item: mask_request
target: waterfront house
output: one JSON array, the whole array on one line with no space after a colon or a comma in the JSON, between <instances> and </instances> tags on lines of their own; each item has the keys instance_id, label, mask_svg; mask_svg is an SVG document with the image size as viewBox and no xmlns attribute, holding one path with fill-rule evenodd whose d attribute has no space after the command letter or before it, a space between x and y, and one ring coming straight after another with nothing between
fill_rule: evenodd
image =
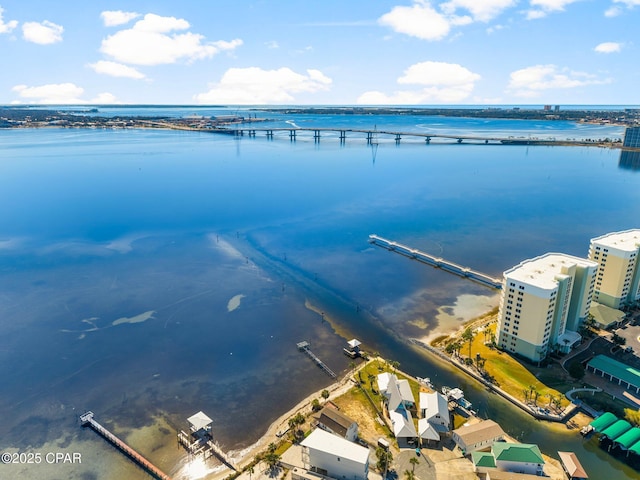
<instances>
[{"instance_id":1,"label":"waterfront house","mask_svg":"<svg viewBox=\"0 0 640 480\"><path fill-rule=\"evenodd\" d=\"M378 375L378 386L380 393L385 397L385 404L392 427L396 439L414 439L418 437L410 409L415 407L415 401L409 384L407 380L398 380L394 374L386 373Z\"/></svg>"},{"instance_id":2,"label":"waterfront house","mask_svg":"<svg viewBox=\"0 0 640 480\"><path fill-rule=\"evenodd\" d=\"M420 392L419 397L421 417L418 423L418 432L421 439L426 440L440 441L450 430L450 416L447 399L444 396L437 392L430 393Z\"/></svg>"},{"instance_id":3,"label":"waterfront house","mask_svg":"<svg viewBox=\"0 0 640 480\"><path fill-rule=\"evenodd\" d=\"M329 407L324 407L315 417L317 427L353 442L357 439L358 433L358 424L352 419L336 409Z\"/></svg>"},{"instance_id":4,"label":"waterfront house","mask_svg":"<svg viewBox=\"0 0 640 480\"><path fill-rule=\"evenodd\" d=\"M471 457L477 472L485 473L494 470L532 475L542 475L545 462L537 445L501 442L493 443L490 452L472 452Z\"/></svg>"},{"instance_id":5,"label":"waterfront house","mask_svg":"<svg viewBox=\"0 0 640 480\"><path fill-rule=\"evenodd\" d=\"M302 450L302 461L306 470L337 479L360 480L367 480L369 464L369 449L320 429L315 429L308 437L301 442Z\"/></svg>"},{"instance_id":6,"label":"waterfront house","mask_svg":"<svg viewBox=\"0 0 640 480\"><path fill-rule=\"evenodd\" d=\"M452 438L456 444L461 450L464 455L476 451L489 449L496 442L504 440L506 435L499 424L492 420L485 420L478 423L463 426L457 429L452 432Z\"/></svg>"}]
</instances>

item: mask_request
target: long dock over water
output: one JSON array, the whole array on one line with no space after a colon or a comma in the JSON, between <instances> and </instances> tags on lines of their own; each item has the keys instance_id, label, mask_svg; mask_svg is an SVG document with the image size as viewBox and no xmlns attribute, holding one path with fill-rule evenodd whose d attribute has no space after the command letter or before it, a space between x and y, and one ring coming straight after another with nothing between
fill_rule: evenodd
<instances>
[{"instance_id":1,"label":"long dock over water","mask_svg":"<svg viewBox=\"0 0 640 480\"><path fill-rule=\"evenodd\" d=\"M159 480L171 480L170 477L124 442L101 425L93 418L94 416L93 412L89 411L80 416L80 420L83 427L89 426L95 431L127 456L155 478Z\"/></svg>"},{"instance_id":2,"label":"long dock over water","mask_svg":"<svg viewBox=\"0 0 640 480\"><path fill-rule=\"evenodd\" d=\"M297 344L298 349L309 356L320 368L332 378L336 378L337 375L323 362L310 350L310 345L307 341L303 341L298 343Z\"/></svg>"},{"instance_id":3,"label":"long dock over water","mask_svg":"<svg viewBox=\"0 0 640 480\"><path fill-rule=\"evenodd\" d=\"M502 280L494 278L486 274L441 258L426 253L399 243L371 234L369 237L369 243L386 249L393 252L398 253L411 259L416 260L436 268L438 268L461 277L470 279L490 288L502 289Z\"/></svg>"}]
</instances>

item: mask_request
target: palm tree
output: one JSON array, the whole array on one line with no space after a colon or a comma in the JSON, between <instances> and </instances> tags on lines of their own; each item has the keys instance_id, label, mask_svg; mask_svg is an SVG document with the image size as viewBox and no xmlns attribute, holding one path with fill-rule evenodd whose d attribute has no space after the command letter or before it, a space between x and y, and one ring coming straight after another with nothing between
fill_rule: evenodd
<instances>
[{"instance_id":1,"label":"palm tree","mask_svg":"<svg viewBox=\"0 0 640 480\"><path fill-rule=\"evenodd\" d=\"M250 465L247 470L249 474L249 480L251 480L251 477L254 472L254 466L252 465Z\"/></svg>"},{"instance_id":2,"label":"palm tree","mask_svg":"<svg viewBox=\"0 0 640 480\"><path fill-rule=\"evenodd\" d=\"M471 328L472 327L467 327L463 333L461 338L467 342L468 342L469 348L469 358L471 358L471 351L472 343L475 337L475 334Z\"/></svg>"},{"instance_id":3,"label":"palm tree","mask_svg":"<svg viewBox=\"0 0 640 480\"><path fill-rule=\"evenodd\" d=\"M394 360L389 362L390 366L393 368L394 372L395 373L400 366L400 362Z\"/></svg>"},{"instance_id":4,"label":"palm tree","mask_svg":"<svg viewBox=\"0 0 640 480\"><path fill-rule=\"evenodd\" d=\"M409 461L411 463L412 467L412 473L414 473L416 464L419 464L419 460L415 457L413 455ZM414 479L410 479L408 480L412 480Z\"/></svg>"},{"instance_id":5,"label":"palm tree","mask_svg":"<svg viewBox=\"0 0 640 480\"><path fill-rule=\"evenodd\" d=\"M415 480L415 475L413 471L407 470L404 473L406 480Z\"/></svg>"},{"instance_id":6,"label":"palm tree","mask_svg":"<svg viewBox=\"0 0 640 480\"><path fill-rule=\"evenodd\" d=\"M330 396L330 392L326 389L324 389L321 393L322 398L326 401L329 397Z\"/></svg>"}]
</instances>

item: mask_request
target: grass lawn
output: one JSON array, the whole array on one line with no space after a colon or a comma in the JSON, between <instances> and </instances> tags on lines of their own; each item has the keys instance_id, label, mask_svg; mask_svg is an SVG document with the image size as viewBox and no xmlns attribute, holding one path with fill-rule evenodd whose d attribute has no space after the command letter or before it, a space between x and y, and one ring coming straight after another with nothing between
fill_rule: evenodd
<instances>
[{"instance_id":1,"label":"grass lawn","mask_svg":"<svg viewBox=\"0 0 640 480\"><path fill-rule=\"evenodd\" d=\"M537 405L545 407L549 404L549 395L561 398L563 409L569 402L560 391L567 391L570 386L562 373L557 370L561 368L556 365L551 369L542 369L532 366L520 361L506 353L485 345L485 334L481 331L476 334L471 347L471 358L475 359L476 354L480 353L481 357L486 360L484 368L488 374L494 378L498 386L518 399L525 400L525 390L529 396L532 390L537 393ZM469 352L468 342L464 342L459 354L464 357L468 356ZM489 328L495 333L496 324L492 323ZM536 399L535 392L531 398Z\"/></svg>"}]
</instances>

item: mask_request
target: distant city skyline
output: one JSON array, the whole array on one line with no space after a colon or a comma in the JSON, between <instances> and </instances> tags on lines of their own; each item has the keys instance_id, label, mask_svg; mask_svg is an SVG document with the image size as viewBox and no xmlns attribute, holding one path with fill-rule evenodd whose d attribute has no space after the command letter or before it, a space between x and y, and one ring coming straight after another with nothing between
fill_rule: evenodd
<instances>
[{"instance_id":1,"label":"distant city skyline","mask_svg":"<svg viewBox=\"0 0 640 480\"><path fill-rule=\"evenodd\" d=\"M211 2L191 1L94 1L0 0L0 48L3 70L0 80L0 104L92 104L313 105L317 104L342 105L539 104L640 105L640 81L639 48L640 0L407 0L298 2L288 1Z\"/></svg>"}]
</instances>

